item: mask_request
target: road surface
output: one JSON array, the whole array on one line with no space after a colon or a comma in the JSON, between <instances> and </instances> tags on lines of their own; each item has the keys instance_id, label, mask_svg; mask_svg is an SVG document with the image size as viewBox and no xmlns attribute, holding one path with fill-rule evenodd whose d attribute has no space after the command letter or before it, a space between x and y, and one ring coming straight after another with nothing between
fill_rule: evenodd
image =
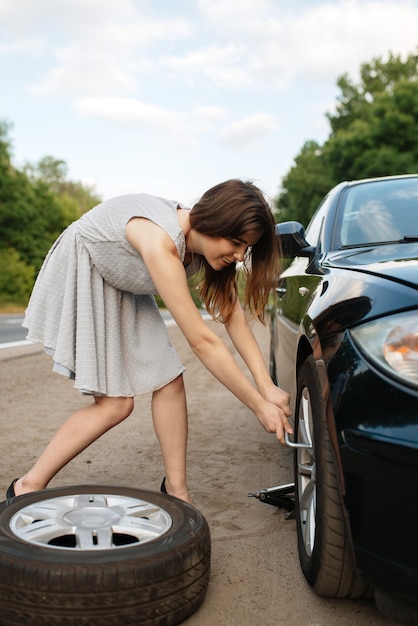
<instances>
[{"instance_id":1,"label":"road surface","mask_svg":"<svg viewBox=\"0 0 418 626\"><path fill-rule=\"evenodd\" d=\"M248 497L248 493L292 481L292 453L278 444L274 437L263 430L252 413L213 378L191 352L178 328L172 326L169 330L172 341L186 367L185 380L190 418L188 450L190 487L196 505L206 517L210 528L212 543L211 578L205 600L199 610L186 622L187 626L354 626L399 626L400 622L379 614L372 601L331 600L317 597L304 580L298 563L295 521L286 519L283 511ZM29 468L65 418L88 400L73 389L71 381L51 372L51 359L42 353L42 346L32 345L0 350L0 427L2 447L0 458L0 493L4 493L11 480ZM51 482L51 486L79 484L135 485L158 490L163 473L157 441L153 430L149 395L136 397L135 410L129 418L108 433L71 463ZM267 359L269 332L257 324L256 333ZM210 322L211 327L224 338L229 349L237 356L221 325Z\"/></svg>"}]
</instances>

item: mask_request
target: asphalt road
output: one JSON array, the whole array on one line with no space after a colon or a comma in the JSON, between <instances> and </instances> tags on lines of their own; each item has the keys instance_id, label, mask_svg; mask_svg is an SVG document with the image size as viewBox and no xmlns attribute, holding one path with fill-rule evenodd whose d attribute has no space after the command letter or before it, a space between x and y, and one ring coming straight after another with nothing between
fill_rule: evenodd
<instances>
[{"instance_id":1,"label":"asphalt road","mask_svg":"<svg viewBox=\"0 0 418 626\"><path fill-rule=\"evenodd\" d=\"M23 319L23 314L0 314L0 348L11 343L20 342L25 340L27 330L21 326Z\"/></svg>"},{"instance_id":2,"label":"asphalt road","mask_svg":"<svg viewBox=\"0 0 418 626\"><path fill-rule=\"evenodd\" d=\"M27 329L21 326L24 316L23 314L0 314L0 348L16 347L20 345L26 345L26 339ZM162 309L161 314L169 327L173 322L172 317L168 311Z\"/></svg>"}]
</instances>

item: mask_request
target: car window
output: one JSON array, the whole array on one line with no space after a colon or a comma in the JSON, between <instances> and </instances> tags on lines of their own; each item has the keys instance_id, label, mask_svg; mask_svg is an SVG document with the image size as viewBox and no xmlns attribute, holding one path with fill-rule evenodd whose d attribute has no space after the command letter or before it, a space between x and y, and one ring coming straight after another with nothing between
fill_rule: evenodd
<instances>
[{"instance_id":1,"label":"car window","mask_svg":"<svg viewBox=\"0 0 418 626\"><path fill-rule=\"evenodd\" d=\"M398 179L374 181L360 183L349 187L344 192L337 220L339 227L339 246L354 246L360 244L389 242L401 240L406 236L418 236L418 178Z\"/></svg>"},{"instance_id":2,"label":"car window","mask_svg":"<svg viewBox=\"0 0 418 626\"><path fill-rule=\"evenodd\" d=\"M318 207L316 211L310 221L306 229L305 237L308 243L313 246L317 247L318 245L324 217L326 211L329 204L329 196L326 196Z\"/></svg>"}]
</instances>

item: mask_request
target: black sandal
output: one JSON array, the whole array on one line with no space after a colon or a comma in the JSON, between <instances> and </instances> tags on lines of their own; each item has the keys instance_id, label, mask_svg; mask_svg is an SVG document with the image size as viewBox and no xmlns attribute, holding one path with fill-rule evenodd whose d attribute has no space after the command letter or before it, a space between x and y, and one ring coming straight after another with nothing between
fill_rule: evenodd
<instances>
[{"instance_id":1,"label":"black sandal","mask_svg":"<svg viewBox=\"0 0 418 626\"><path fill-rule=\"evenodd\" d=\"M14 486L18 479L17 477L16 479L14 479L8 488L6 492L6 498L9 499L15 497L16 497Z\"/></svg>"}]
</instances>

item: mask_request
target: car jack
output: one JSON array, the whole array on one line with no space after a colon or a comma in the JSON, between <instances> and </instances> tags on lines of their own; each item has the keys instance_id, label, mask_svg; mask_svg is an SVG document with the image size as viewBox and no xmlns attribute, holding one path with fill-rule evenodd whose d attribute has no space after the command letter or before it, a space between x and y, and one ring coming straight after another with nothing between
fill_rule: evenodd
<instances>
[{"instance_id":1,"label":"car jack","mask_svg":"<svg viewBox=\"0 0 418 626\"><path fill-rule=\"evenodd\" d=\"M248 497L255 497L261 502L272 505L287 511L286 519L294 519L295 501L295 483L289 483L284 485L261 490L256 492L252 492L248 493Z\"/></svg>"},{"instance_id":2,"label":"car jack","mask_svg":"<svg viewBox=\"0 0 418 626\"><path fill-rule=\"evenodd\" d=\"M247 497L254 497L265 503L287 510L286 519L295 519L295 483L288 483L288 484L261 490L257 492L249 493ZM291 440L287 431L285 434L285 442L287 446L293 449L307 449L312 451L312 443L298 443Z\"/></svg>"}]
</instances>

